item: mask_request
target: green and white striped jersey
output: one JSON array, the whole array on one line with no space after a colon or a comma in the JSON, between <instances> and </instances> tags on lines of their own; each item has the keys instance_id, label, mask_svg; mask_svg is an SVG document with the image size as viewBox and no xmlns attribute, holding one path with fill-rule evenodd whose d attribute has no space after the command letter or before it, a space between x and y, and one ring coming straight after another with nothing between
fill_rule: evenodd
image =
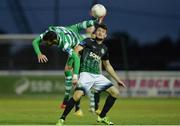
<instances>
[{"instance_id":1,"label":"green and white striped jersey","mask_svg":"<svg viewBox=\"0 0 180 126\"><path fill-rule=\"evenodd\" d=\"M95 25L96 22L97 24L97 20L90 20L88 21L84 21L80 23L70 26L65 27L59 26L50 26L46 32L42 33L40 36L41 42L44 35L47 31L54 31L57 34L58 38L57 37L58 41L58 47L62 50L70 55L72 54L73 48L79 44L80 42L89 37L91 37L85 34L82 34L80 33L81 31L86 29L91 26ZM37 50L39 49L35 49L36 53L38 53L36 54L41 53L36 51ZM37 47L36 45L35 47Z\"/></svg>"}]
</instances>

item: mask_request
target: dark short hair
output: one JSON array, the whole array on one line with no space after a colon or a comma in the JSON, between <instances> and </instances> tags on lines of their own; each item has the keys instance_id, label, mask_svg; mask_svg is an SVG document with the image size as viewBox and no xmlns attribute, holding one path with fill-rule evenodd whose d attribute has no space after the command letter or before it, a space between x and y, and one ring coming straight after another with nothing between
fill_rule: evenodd
<instances>
[{"instance_id":1,"label":"dark short hair","mask_svg":"<svg viewBox=\"0 0 180 126\"><path fill-rule=\"evenodd\" d=\"M56 33L52 31L47 31L49 32L45 33L44 37L43 35L43 40L46 41L54 41L52 40L57 39L57 34Z\"/></svg>"},{"instance_id":2,"label":"dark short hair","mask_svg":"<svg viewBox=\"0 0 180 126\"><path fill-rule=\"evenodd\" d=\"M107 31L108 29L106 24L102 23L100 24L96 24L95 27L96 31L98 28L101 28Z\"/></svg>"}]
</instances>

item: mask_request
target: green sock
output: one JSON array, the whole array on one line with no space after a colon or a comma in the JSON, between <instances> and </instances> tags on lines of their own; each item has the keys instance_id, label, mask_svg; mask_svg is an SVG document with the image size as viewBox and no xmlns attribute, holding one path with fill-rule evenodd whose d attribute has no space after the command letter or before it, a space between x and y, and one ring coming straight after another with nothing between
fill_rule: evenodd
<instances>
[{"instance_id":1,"label":"green sock","mask_svg":"<svg viewBox=\"0 0 180 126\"><path fill-rule=\"evenodd\" d=\"M70 71L65 71L65 90L64 99L63 103L66 104L69 99L71 90L72 88L72 72Z\"/></svg>"}]
</instances>

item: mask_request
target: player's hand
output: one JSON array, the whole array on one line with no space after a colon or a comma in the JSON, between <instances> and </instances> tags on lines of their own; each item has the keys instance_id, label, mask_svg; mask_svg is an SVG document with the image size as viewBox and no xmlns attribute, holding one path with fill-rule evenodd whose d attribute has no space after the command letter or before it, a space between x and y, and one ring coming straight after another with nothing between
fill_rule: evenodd
<instances>
[{"instance_id":1,"label":"player's hand","mask_svg":"<svg viewBox=\"0 0 180 126\"><path fill-rule=\"evenodd\" d=\"M98 22L100 25L103 21L105 16L100 17L98 18Z\"/></svg>"},{"instance_id":2,"label":"player's hand","mask_svg":"<svg viewBox=\"0 0 180 126\"><path fill-rule=\"evenodd\" d=\"M72 83L75 87L78 83L78 75L77 74L73 74L72 81Z\"/></svg>"},{"instance_id":3,"label":"player's hand","mask_svg":"<svg viewBox=\"0 0 180 126\"><path fill-rule=\"evenodd\" d=\"M94 39L96 38L96 35L95 34L91 34L91 38Z\"/></svg>"},{"instance_id":4,"label":"player's hand","mask_svg":"<svg viewBox=\"0 0 180 126\"><path fill-rule=\"evenodd\" d=\"M127 86L121 81L120 81L117 83L119 87L122 87L127 88Z\"/></svg>"},{"instance_id":5,"label":"player's hand","mask_svg":"<svg viewBox=\"0 0 180 126\"><path fill-rule=\"evenodd\" d=\"M75 87L78 83L78 80L76 79L72 79L72 83Z\"/></svg>"},{"instance_id":6,"label":"player's hand","mask_svg":"<svg viewBox=\"0 0 180 126\"><path fill-rule=\"evenodd\" d=\"M89 34L93 34L93 33L95 30L95 26L90 26L92 27L88 27L86 30L86 33Z\"/></svg>"},{"instance_id":7,"label":"player's hand","mask_svg":"<svg viewBox=\"0 0 180 126\"><path fill-rule=\"evenodd\" d=\"M45 56L46 55L40 54L38 56L38 62L41 63L46 63L48 60L49 59Z\"/></svg>"}]
</instances>

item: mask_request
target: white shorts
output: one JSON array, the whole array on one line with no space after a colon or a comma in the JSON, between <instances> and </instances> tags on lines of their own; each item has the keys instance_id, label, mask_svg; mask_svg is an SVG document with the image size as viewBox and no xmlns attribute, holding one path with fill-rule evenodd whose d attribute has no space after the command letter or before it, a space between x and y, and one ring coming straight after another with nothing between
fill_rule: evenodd
<instances>
[{"instance_id":1,"label":"white shorts","mask_svg":"<svg viewBox=\"0 0 180 126\"><path fill-rule=\"evenodd\" d=\"M76 90L79 89L83 90L85 94L92 88L98 91L102 91L107 89L112 86L112 82L106 78L106 77L101 74L94 74L86 72L81 72L80 75L79 82L78 80L78 85Z\"/></svg>"}]
</instances>

